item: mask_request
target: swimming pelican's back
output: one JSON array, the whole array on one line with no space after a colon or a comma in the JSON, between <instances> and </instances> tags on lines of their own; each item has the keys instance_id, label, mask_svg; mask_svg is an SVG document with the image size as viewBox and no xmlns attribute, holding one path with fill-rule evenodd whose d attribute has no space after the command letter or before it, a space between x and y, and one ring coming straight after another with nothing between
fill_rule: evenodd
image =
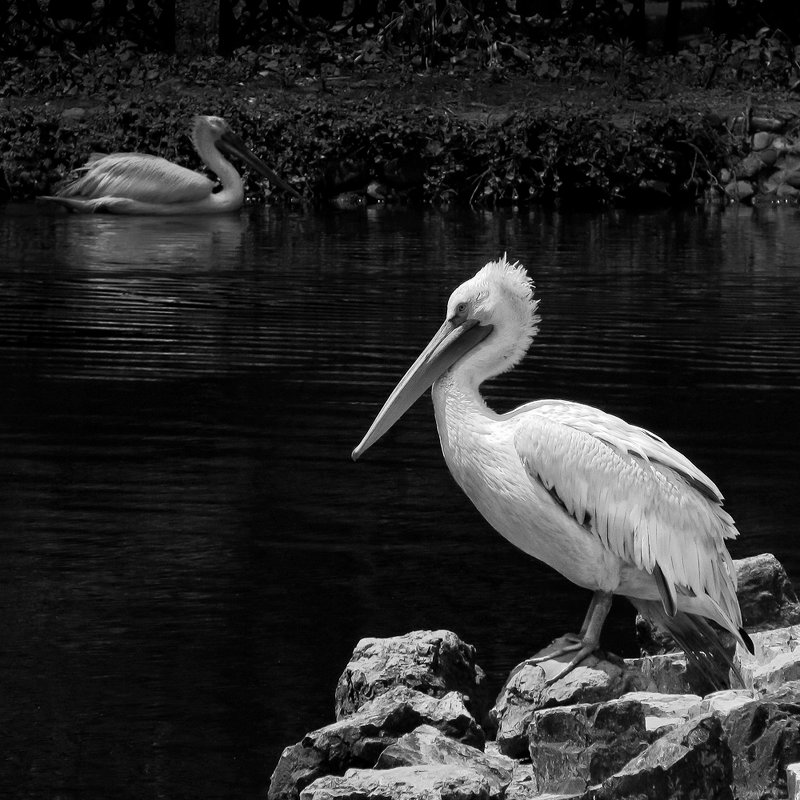
<instances>
[{"instance_id":1,"label":"swimming pelican's back","mask_svg":"<svg viewBox=\"0 0 800 800\"><path fill-rule=\"evenodd\" d=\"M107 155L95 154L81 169L84 174L58 191L57 197L73 197L87 199L97 199L105 197L117 197L148 203L170 204L201 201L212 193L215 183L201 174L175 164L159 156L137 153L116 153Z\"/></svg>"}]
</instances>

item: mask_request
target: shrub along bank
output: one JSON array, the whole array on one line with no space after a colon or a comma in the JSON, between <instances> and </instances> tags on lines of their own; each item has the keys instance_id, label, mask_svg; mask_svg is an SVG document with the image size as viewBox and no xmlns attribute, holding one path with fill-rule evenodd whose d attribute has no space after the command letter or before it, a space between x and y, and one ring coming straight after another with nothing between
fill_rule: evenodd
<instances>
[{"instance_id":1,"label":"shrub along bank","mask_svg":"<svg viewBox=\"0 0 800 800\"><path fill-rule=\"evenodd\" d=\"M664 71L602 72L600 62L562 77L537 76L531 67L521 71L457 68L421 74L405 68L360 72L290 70L261 56L203 60L180 65L124 52L112 61L98 60L96 69L65 70L62 58L41 59L35 70L19 67L3 85L4 103L0 110L0 192L6 200L27 200L50 192L92 153L136 151L158 154L194 169L202 168L187 135L193 114L212 113L221 116L312 204L345 198L431 204L465 204L493 206L538 203L585 207L693 202L724 195L718 177L747 153L752 117L776 118L775 107L758 110L752 94L729 87L716 91L663 87ZM289 199L249 179L247 189L251 200L285 204ZM796 121L790 104L776 115L784 129Z\"/></svg>"}]
</instances>

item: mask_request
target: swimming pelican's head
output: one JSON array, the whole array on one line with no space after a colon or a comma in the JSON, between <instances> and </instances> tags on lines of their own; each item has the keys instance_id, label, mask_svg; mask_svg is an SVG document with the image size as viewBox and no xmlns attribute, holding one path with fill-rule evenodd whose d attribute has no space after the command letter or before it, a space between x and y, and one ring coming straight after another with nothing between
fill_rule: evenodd
<instances>
[{"instance_id":1,"label":"swimming pelican's head","mask_svg":"<svg viewBox=\"0 0 800 800\"><path fill-rule=\"evenodd\" d=\"M388 431L425 390L451 369L463 368L475 384L511 368L522 358L538 328L537 301L533 296L533 284L522 266L516 262L512 264L504 256L497 261L488 263L472 278L459 286L449 297L445 321L414 363L397 385L378 414L367 433L352 454L354 461Z\"/></svg>"},{"instance_id":2,"label":"swimming pelican's head","mask_svg":"<svg viewBox=\"0 0 800 800\"><path fill-rule=\"evenodd\" d=\"M298 199L302 199L301 195L290 185L285 181L268 165L254 154L241 138L231 128L227 121L221 117L217 116L197 115L194 119L192 134L192 141L198 153L208 162L209 151L214 148L228 157L237 157L258 174Z\"/></svg>"}]
</instances>

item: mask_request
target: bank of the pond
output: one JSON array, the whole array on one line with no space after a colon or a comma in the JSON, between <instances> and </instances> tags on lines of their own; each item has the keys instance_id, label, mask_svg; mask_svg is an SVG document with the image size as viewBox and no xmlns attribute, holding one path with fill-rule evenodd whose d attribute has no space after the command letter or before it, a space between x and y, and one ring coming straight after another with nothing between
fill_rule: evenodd
<instances>
[{"instance_id":1,"label":"bank of the pond","mask_svg":"<svg viewBox=\"0 0 800 800\"><path fill-rule=\"evenodd\" d=\"M715 687L682 653L664 652L623 660L611 654L592 654L567 675L560 674L570 656L563 653L564 637L515 667L492 706L475 649L450 631L415 631L399 637L361 639L342 673L335 691L335 721L317 728L283 750L270 782L267 800L348 800L367 797L400 800L413 797L482 798L489 800L726 800L737 798L796 798L800 773L800 651L798 644L800 609L792 583L779 561L768 553L735 562L744 625L752 634L754 653L733 652L729 689Z\"/></svg>"},{"instance_id":2,"label":"bank of the pond","mask_svg":"<svg viewBox=\"0 0 800 800\"><path fill-rule=\"evenodd\" d=\"M468 204L491 207L539 203L573 207L634 206L645 204L684 204L726 196L724 181L738 180L737 167L751 150L753 132L767 128L791 147L800 114L800 106L787 97L754 97L749 93L675 90L656 98L644 98L609 81L594 85L534 81L531 77L402 73L286 84L268 77L227 86L211 83L201 87L170 78L149 87L110 86L105 95L46 97L42 94L7 98L0 112L0 192L6 199L27 200L49 193L92 153L136 151L158 154L197 170L201 166L186 133L194 113L223 115L237 132L311 203L393 201L423 204ZM250 178L247 193L253 202L285 203L290 201ZM780 198L791 199L796 192L785 191Z\"/></svg>"}]
</instances>

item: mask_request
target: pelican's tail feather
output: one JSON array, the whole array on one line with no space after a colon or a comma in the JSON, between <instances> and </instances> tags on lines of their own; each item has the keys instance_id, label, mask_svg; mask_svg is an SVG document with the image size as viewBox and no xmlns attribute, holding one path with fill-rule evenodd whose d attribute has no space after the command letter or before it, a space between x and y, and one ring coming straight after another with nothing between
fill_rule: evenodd
<instances>
[{"instance_id":1,"label":"pelican's tail feather","mask_svg":"<svg viewBox=\"0 0 800 800\"><path fill-rule=\"evenodd\" d=\"M107 211L112 212L116 211L121 212L133 202L126 198L106 197L96 198L90 199L59 196L38 196L38 200L50 202L58 204L73 212L86 214L97 213Z\"/></svg>"},{"instance_id":2,"label":"pelican's tail feather","mask_svg":"<svg viewBox=\"0 0 800 800\"><path fill-rule=\"evenodd\" d=\"M58 196L38 196L37 200L45 201L63 206L69 210L78 213L94 213L102 209L98 201Z\"/></svg>"},{"instance_id":3,"label":"pelican's tail feather","mask_svg":"<svg viewBox=\"0 0 800 800\"><path fill-rule=\"evenodd\" d=\"M731 635L714 626L704 617L679 610L673 617L666 613L661 600L646 600L630 598L640 614L662 630L669 634L684 652L688 659L716 690L731 688L731 675L744 687L744 681L732 658L736 643Z\"/></svg>"}]
</instances>

